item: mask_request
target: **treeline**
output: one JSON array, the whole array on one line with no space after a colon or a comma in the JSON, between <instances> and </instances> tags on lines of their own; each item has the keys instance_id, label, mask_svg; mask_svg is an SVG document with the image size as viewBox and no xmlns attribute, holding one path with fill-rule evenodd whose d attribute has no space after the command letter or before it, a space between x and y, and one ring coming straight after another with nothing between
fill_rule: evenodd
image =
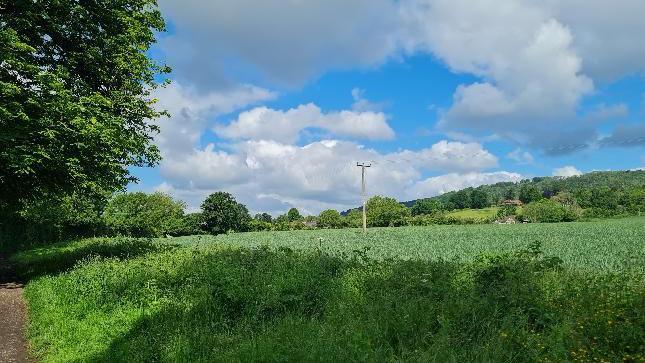
<instances>
[{"instance_id":1,"label":"treeline","mask_svg":"<svg viewBox=\"0 0 645 363\"><path fill-rule=\"evenodd\" d=\"M325 228L356 228L362 226L362 211L355 209L342 213L332 209L323 211L318 216L304 216L295 208L275 218L267 213L259 213L252 217L246 206L236 201L232 195L224 192L213 193L204 200L199 213L185 213L185 204L164 193L151 193L134 192L117 194L100 203L93 199L71 196L31 204L18 214L0 216L0 248L49 243L77 237L123 235L137 237L157 237L254 231L273 231ZM445 224L467 224L501 222L507 223L526 222L561 222L632 215L639 215L645 211L645 171L625 172L598 172L571 178L536 178L515 183L502 183L452 192L436 197L401 203L392 198L377 196L367 201L367 223L369 227ZM491 215L484 218L458 215L454 211L494 207Z\"/></svg>"},{"instance_id":2,"label":"treeline","mask_svg":"<svg viewBox=\"0 0 645 363\"><path fill-rule=\"evenodd\" d=\"M588 208L605 209L611 211L610 215L623 213L619 207L621 195L627 191L645 186L645 171L641 170L634 171L614 171L592 172L580 176L566 177L538 177L523 180L518 183L510 182L503 182L450 192L435 197L403 202L408 207L412 207L420 201L431 200L440 204L444 210L449 210L471 208L477 209L500 204L503 200L519 200L526 204L541 198L550 198L562 192L573 193L581 207ZM602 201L595 203L591 200L597 195L603 195ZM612 195L608 200L604 197ZM609 203L603 205L604 201Z\"/></svg>"}]
</instances>

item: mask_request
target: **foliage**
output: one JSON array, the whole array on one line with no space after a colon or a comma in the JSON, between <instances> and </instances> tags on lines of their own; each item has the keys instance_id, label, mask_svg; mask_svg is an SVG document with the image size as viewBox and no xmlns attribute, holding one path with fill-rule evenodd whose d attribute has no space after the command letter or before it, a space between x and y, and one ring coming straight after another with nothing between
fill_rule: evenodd
<instances>
[{"instance_id":1,"label":"foliage","mask_svg":"<svg viewBox=\"0 0 645 363\"><path fill-rule=\"evenodd\" d=\"M215 192L207 197L201 206L206 230L213 234L217 234L226 233L230 231L234 231L238 232L246 230L247 226L251 219L247 209L243 204L237 202L231 194L224 192Z\"/></svg>"},{"instance_id":2,"label":"foliage","mask_svg":"<svg viewBox=\"0 0 645 363\"><path fill-rule=\"evenodd\" d=\"M293 222L302 219L302 217L299 211L295 208L292 208L288 210L287 214L287 218L289 222Z\"/></svg>"},{"instance_id":3,"label":"foliage","mask_svg":"<svg viewBox=\"0 0 645 363\"><path fill-rule=\"evenodd\" d=\"M423 200L418 200L412 205L411 210L411 214L414 216L436 213L443 210L444 208L443 204L440 201L432 199L421 199Z\"/></svg>"},{"instance_id":4,"label":"foliage","mask_svg":"<svg viewBox=\"0 0 645 363\"><path fill-rule=\"evenodd\" d=\"M168 235L178 235L184 227L184 216L183 210L185 206L183 202L175 201L169 195L158 192L148 194L141 192L117 194L109 201L103 215L107 227L114 233L127 236L142 237L158 237Z\"/></svg>"},{"instance_id":5,"label":"foliage","mask_svg":"<svg viewBox=\"0 0 645 363\"><path fill-rule=\"evenodd\" d=\"M532 202L537 201L543 198L542 194L536 186L528 184L521 185L519 192L519 199L522 203L527 204Z\"/></svg>"},{"instance_id":6,"label":"foliage","mask_svg":"<svg viewBox=\"0 0 645 363\"><path fill-rule=\"evenodd\" d=\"M174 236L182 236L197 235L206 233L205 228L204 230L205 224L204 219L202 213L190 213L183 216L181 227L172 234Z\"/></svg>"},{"instance_id":7,"label":"foliage","mask_svg":"<svg viewBox=\"0 0 645 363\"><path fill-rule=\"evenodd\" d=\"M366 206L367 212L367 222L369 226L374 227L402 226L407 224L407 219L410 215L410 210L393 198L376 196L369 199Z\"/></svg>"},{"instance_id":8,"label":"foliage","mask_svg":"<svg viewBox=\"0 0 645 363\"><path fill-rule=\"evenodd\" d=\"M2 57L0 68L0 166L0 209L15 213L40 200L55 200L65 196L81 195L100 199L107 193L123 188L134 179L128 167L155 165L160 157L157 148L150 142L158 127L149 122L163 115L153 108L150 92L158 86L158 75L169 71L148 58L148 49L155 40L155 33L164 30L164 22L153 0L125 0L108 2L48 1L4 1L0 13L0 53Z\"/></svg>"},{"instance_id":9,"label":"foliage","mask_svg":"<svg viewBox=\"0 0 645 363\"><path fill-rule=\"evenodd\" d=\"M490 202L487 193L479 189L473 189L470 195L470 207L474 209L482 209L490 206Z\"/></svg>"},{"instance_id":10,"label":"foliage","mask_svg":"<svg viewBox=\"0 0 645 363\"><path fill-rule=\"evenodd\" d=\"M496 218L500 219L508 217L513 216L515 215L517 211L517 207L514 205L505 205L501 207L500 207L498 211L497 210Z\"/></svg>"},{"instance_id":11,"label":"foliage","mask_svg":"<svg viewBox=\"0 0 645 363\"><path fill-rule=\"evenodd\" d=\"M447 262L439 260L370 259L365 248L335 256L320 251L320 241L315 242L318 252L310 254L283 248L238 248L219 243L169 251L143 250L129 255L118 252L119 258L90 257L82 260L70 272L59 274L50 269L47 277L34 280L25 288L30 312L30 334L33 352L40 361L449 361L641 361L644 357L642 351L645 329L641 306L645 295L642 285L643 274L578 273L556 258L543 255L538 244L519 250L473 256L466 262ZM298 232L303 243L308 232ZM563 225L546 225L556 229ZM46 258L57 258L52 252Z\"/></svg>"},{"instance_id":12,"label":"foliage","mask_svg":"<svg viewBox=\"0 0 645 363\"><path fill-rule=\"evenodd\" d=\"M263 222L272 223L273 221L272 217L270 214L266 213L259 213L254 216L254 218L255 220Z\"/></svg>"},{"instance_id":13,"label":"foliage","mask_svg":"<svg viewBox=\"0 0 645 363\"><path fill-rule=\"evenodd\" d=\"M522 210L522 218L531 222L544 222L548 223L563 222L567 222L576 220L580 217L574 206L566 206L552 199L543 199L525 205Z\"/></svg>"},{"instance_id":14,"label":"foliage","mask_svg":"<svg viewBox=\"0 0 645 363\"><path fill-rule=\"evenodd\" d=\"M320 212L318 223L319 227L324 228L340 228L344 226L343 218L338 211L331 209Z\"/></svg>"},{"instance_id":15,"label":"foliage","mask_svg":"<svg viewBox=\"0 0 645 363\"><path fill-rule=\"evenodd\" d=\"M261 220L260 220L254 218L249 221L247 228L247 230L251 232L270 231L274 229L274 227L271 223Z\"/></svg>"},{"instance_id":16,"label":"foliage","mask_svg":"<svg viewBox=\"0 0 645 363\"><path fill-rule=\"evenodd\" d=\"M10 251L49 243L53 243L72 238L86 237L105 234L107 230L101 217L101 207L102 203L96 204L96 201L79 195L71 196L58 196L47 199L41 199L25 204L19 214L0 210L0 250Z\"/></svg>"}]
</instances>

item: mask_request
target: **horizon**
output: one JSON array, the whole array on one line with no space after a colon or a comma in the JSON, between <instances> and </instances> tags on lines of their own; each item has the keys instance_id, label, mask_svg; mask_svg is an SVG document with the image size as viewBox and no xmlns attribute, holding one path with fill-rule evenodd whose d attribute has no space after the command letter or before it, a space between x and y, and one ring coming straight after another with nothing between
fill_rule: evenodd
<instances>
[{"instance_id":1,"label":"horizon","mask_svg":"<svg viewBox=\"0 0 645 363\"><path fill-rule=\"evenodd\" d=\"M186 202L193 211L209 193L220 190L229 192L253 211L279 215L293 206L305 214L316 214L324 209L346 210L360 204L360 171L355 162L373 162L367 174L367 195L388 195L402 201L429 197L453 190L541 176L572 176L596 170L627 170L645 167L645 44L638 37L645 29L639 15L645 12L645 4L626 0L620 7L602 1L558 4L547 1L528 3L512 0L475 5L462 1L387 0L342 2L267 1L260 4L198 1L177 2L161 0L159 4L168 27L148 55L172 67L171 84L153 94L172 117L158 120L162 132L154 138L164 158L156 168L131 168L141 183L128 186L129 191L164 191Z\"/></svg>"}]
</instances>

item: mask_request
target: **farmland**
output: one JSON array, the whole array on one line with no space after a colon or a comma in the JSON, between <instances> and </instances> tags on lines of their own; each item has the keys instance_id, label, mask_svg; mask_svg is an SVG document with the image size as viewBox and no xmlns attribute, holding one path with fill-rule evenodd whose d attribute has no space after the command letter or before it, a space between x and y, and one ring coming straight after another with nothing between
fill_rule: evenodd
<instances>
[{"instance_id":1,"label":"farmland","mask_svg":"<svg viewBox=\"0 0 645 363\"><path fill-rule=\"evenodd\" d=\"M240 247L279 246L298 250L313 251L321 250L332 254L364 249L370 258L390 258L434 260L438 259L468 261L483 253L497 253L508 252L522 248L532 242L539 242L547 255L556 256L562 259L566 265L580 269L617 271L627 268L643 269L645 262L645 218L628 218L622 219L586 222L550 224L482 225L447 226L438 225L426 227L370 228L365 236L361 229L259 232L212 236L208 235L163 239L159 241L185 245L198 245L221 244Z\"/></svg>"},{"instance_id":2,"label":"farmland","mask_svg":"<svg viewBox=\"0 0 645 363\"><path fill-rule=\"evenodd\" d=\"M645 218L633 218L583 223L412 227L371 229L365 236L357 229L250 233L159 239L110 238L82 240L23 252L13 257L25 277L31 279L26 290L30 318L29 335L34 355L42 361L507 361L642 361L645 337L643 250Z\"/></svg>"}]
</instances>

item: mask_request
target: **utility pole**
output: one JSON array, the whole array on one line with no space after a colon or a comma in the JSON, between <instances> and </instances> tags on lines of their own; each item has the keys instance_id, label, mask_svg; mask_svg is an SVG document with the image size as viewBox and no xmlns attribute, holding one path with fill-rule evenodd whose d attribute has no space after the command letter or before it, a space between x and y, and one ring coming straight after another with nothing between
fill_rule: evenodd
<instances>
[{"instance_id":1,"label":"utility pole","mask_svg":"<svg viewBox=\"0 0 645 363\"><path fill-rule=\"evenodd\" d=\"M362 212L363 222L363 229L364 233L365 233L367 229L366 206L367 198L366 194L365 181L365 168L367 168L371 167L371 164L361 163L357 162L357 166L362 168L361 169L361 193L363 204Z\"/></svg>"}]
</instances>

